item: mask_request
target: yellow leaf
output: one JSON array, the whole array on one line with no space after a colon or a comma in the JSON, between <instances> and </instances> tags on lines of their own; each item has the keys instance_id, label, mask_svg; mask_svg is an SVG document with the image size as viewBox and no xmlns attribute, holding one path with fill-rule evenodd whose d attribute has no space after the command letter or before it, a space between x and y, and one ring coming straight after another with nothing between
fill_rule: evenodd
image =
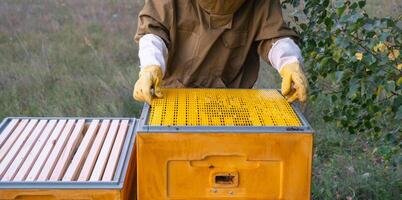
<instances>
[{"instance_id":1,"label":"yellow leaf","mask_svg":"<svg viewBox=\"0 0 402 200\"><path fill-rule=\"evenodd\" d=\"M398 64L397 67L398 70L402 70L402 64Z\"/></svg>"},{"instance_id":2,"label":"yellow leaf","mask_svg":"<svg viewBox=\"0 0 402 200\"><path fill-rule=\"evenodd\" d=\"M402 75L397 81L397 85L399 86L402 85Z\"/></svg>"},{"instance_id":3,"label":"yellow leaf","mask_svg":"<svg viewBox=\"0 0 402 200\"><path fill-rule=\"evenodd\" d=\"M380 86L377 88L376 95L379 96L383 90L383 88L384 87Z\"/></svg>"},{"instance_id":4,"label":"yellow leaf","mask_svg":"<svg viewBox=\"0 0 402 200\"><path fill-rule=\"evenodd\" d=\"M92 44L90 40L86 37L84 37L84 42L87 46L92 47Z\"/></svg>"},{"instance_id":5,"label":"yellow leaf","mask_svg":"<svg viewBox=\"0 0 402 200\"><path fill-rule=\"evenodd\" d=\"M380 51L382 53L387 49L386 45L383 43L381 42L372 49L376 52Z\"/></svg>"},{"instance_id":6,"label":"yellow leaf","mask_svg":"<svg viewBox=\"0 0 402 200\"><path fill-rule=\"evenodd\" d=\"M357 60L361 61L363 58L363 53L356 53L355 56Z\"/></svg>"},{"instance_id":7,"label":"yellow leaf","mask_svg":"<svg viewBox=\"0 0 402 200\"><path fill-rule=\"evenodd\" d=\"M393 50L393 52L392 50L388 56L389 60L393 61L397 59L400 55L400 51L398 50Z\"/></svg>"}]
</instances>

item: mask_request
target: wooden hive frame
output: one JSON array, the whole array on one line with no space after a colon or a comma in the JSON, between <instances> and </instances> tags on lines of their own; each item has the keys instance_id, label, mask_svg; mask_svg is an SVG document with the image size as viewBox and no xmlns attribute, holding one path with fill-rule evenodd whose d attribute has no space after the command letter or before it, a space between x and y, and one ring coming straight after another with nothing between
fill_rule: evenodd
<instances>
[{"instance_id":1,"label":"wooden hive frame","mask_svg":"<svg viewBox=\"0 0 402 200\"><path fill-rule=\"evenodd\" d=\"M95 199L127 199L133 191L135 160L133 155L135 135L137 120L132 118L37 118L13 117L4 119L0 126L0 199L14 199L24 197L39 197L43 199L61 198L76 199L88 198Z\"/></svg>"}]
</instances>

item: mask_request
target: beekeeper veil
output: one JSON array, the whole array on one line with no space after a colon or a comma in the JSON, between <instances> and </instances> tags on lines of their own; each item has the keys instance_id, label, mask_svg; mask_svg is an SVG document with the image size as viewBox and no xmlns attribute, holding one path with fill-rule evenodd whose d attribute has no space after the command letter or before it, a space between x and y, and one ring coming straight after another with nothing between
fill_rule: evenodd
<instances>
[{"instance_id":1,"label":"beekeeper veil","mask_svg":"<svg viewBox=\"0 0 402 200\"><path fill-rule=\"evenodd\" d=\"M198 3L201 8L207 12L210 16L210 27L213 28L226 27L231 26L233 15L242 5L246 0L198 0Z\"/></svg>"}]
</instances>

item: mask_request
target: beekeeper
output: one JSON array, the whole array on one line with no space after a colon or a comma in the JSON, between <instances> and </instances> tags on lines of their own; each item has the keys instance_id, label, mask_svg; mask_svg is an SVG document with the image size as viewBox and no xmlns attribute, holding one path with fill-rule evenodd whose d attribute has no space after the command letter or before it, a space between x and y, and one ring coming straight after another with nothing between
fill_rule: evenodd
<instances>
[{"instance_id":1,"label":"beekeeper","mask_svg":"<svg viewBox=\"0 0 402 200\"><path fill-rule=\"evenodd\" d=\"M282 94L291 102L298 100L302 102L306 101L307 81L303 73L301 51L294 41L299 36L285 24L283 18L280 4L280 0L147 0L139 15L137 32L134 40L139 43L139 49L140 69L139 78L135 84L133 95L134 99L150 103L153 95L163 97L160 87L187 88L252 88L257 79L259 70L259 57L268 62L278 71L282 78Z\"/></svg>"}]
</instances>

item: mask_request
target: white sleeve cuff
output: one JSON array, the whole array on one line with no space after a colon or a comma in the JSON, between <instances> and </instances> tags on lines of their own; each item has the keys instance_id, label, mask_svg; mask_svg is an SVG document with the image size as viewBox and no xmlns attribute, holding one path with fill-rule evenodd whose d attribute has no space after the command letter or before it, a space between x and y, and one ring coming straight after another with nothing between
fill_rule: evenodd
<instances>
[{"instance_id":1,"label":"white sleeve cuff","mask_svg":"<svg viewBox=\"0 0 402 200\"><path fill-rule=\"evenodd\" d=\"M268 59L276 70L279 71L284 65L296 62L303 64L303 59L301 55L301 51L297 44L290 38L284 38L275 42L272 47L268 54Z\"/></svg>"},{"instance_id":2,"label":"white sleeve cuff","mask_svg":"<svg viewBox=\"0 0 402 200\"><path fill-rule=\"evenodd\" d=\"M166 62L168 54L168 50L164 42L159 36L152 34L145 34L147 35L142 36L139 41L139 49L138 54L140 62L140 68L142 68L151 65L160 65L163 73L164 75L166 68Z\"/></svg>"}]
</instances>

